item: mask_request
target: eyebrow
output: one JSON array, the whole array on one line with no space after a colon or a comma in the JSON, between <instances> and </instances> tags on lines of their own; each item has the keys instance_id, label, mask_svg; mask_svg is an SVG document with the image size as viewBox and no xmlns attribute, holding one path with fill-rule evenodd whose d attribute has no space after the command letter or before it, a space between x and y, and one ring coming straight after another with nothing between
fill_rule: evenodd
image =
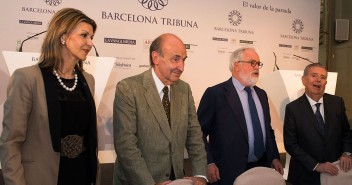
<instances>
[{"instance_id":1,"label":"eyebrow","mask_svg":"<svg viewBox=\"0 0 352 185\"><path fill-rule=\"evenodd\" d=\"M315 75L323 77L327 77L328 76L323 74L321 75L317 74L319 73L311 73L311 75Z\"/></svg>"},{"instance_id":2,"label":"eyebrow","mask_svg":"<svg viewBox=\"0 0 352 185\"><path fill-rule=\"evenodd\" d=\"M89 31L85 30L87 29L82 28L81 30L82 32L86 32L86 33L90 34ZM94 35L94 31L93 34L91 35Z\"/></svg>"},{"instance_id":3,"label":"eyebrow","mask_svg":"<svg viewBox=\"0 0 352 185\"><path fill-rule=\"evenodd\" d=\"M184 60L186 60L188 56L185 56L183 59L182 57L182 56L175 54L177 55L172 56L172 58L181 58Z\"/></svg>"}]
</instances>

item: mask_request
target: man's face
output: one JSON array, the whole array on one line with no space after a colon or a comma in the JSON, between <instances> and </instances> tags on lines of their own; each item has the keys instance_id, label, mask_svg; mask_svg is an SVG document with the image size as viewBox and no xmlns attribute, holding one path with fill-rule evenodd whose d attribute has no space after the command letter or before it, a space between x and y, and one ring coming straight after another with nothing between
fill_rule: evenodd
<instances>
[{"instance_id":1,"label":"man's face","mask_svg":"<svg viewBox=\"0 0 352 185\"><path fill-rule=\"evenodd\" d=\"M240 60L245 62L239 62L234 65L237 65L234 70L237 70L238 74L239 80L244 86L254 86L257 82L259 78L259 66L257 65L256 64L254 68L249 61L260 62L258 54L255 51L251 50L245 50L242 56L242 60Z\"/></svg>"},{"instance_id":2,"label":"man's face","mask_svg":"<svg viewBox=\"0 0 352 185\"><path fill-rule=\"evenodd\" d=\"M305 87L305 93L314 100L317 101L323 96L327 82L327 72L324 68L318 67L311 67L308 71L307 75L306 76L302 76L302 82Z\"/></svg>"},{"instance_id":3,"label":"man's face","mask_svg":"<svg viewBox=\"0 0 352 185\"><path fill-rule=\"evenodd\" d=\"M179 80L180 77L184 70L184 64L186 57L187 59L187 54L186 49L182 41L177 38L173 36L167 36L164 41L162 47L162 55L154 51L152 54L154 65L155 73L164 84L165 85L170 85Z\"/></svg>"}]
</instances>

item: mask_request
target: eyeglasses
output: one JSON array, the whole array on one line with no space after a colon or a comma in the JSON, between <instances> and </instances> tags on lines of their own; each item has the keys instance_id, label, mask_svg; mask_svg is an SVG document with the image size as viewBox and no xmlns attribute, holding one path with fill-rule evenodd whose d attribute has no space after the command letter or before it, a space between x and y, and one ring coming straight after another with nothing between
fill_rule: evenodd
<instances>
[{"instance_id":1,"label":"eyeglasses","mask_svg":"<svg viewBox=\"0 0 352 185\"><path fill-rule=\"evenodd\" d=\"M259 69L263 67L263 63L259 61L251 60L247 61L239 61L237 62L250 63L253 68L257 65L258 65Z\"/></svg>"}]
</instances>

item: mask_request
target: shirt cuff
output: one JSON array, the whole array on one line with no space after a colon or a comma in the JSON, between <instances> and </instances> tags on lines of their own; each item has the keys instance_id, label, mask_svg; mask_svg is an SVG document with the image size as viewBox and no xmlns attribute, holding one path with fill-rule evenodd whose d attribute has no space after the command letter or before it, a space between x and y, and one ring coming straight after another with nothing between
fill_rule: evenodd
<instances>
[{"instance_id":1,"label":"shirt cuff","mask_svg":"<svg viewBox=\"0 0 352 185\"><path fill-rule=\"evenodd\" d=\"M314 172L319 164L318 162L315 167L314 166L313 170Z\"/></svg>"},{"instance_id":2,"label":"shirt cuff","mask_svg":"<svg viewBox=\"0 0 352 185\"><path fill-rule=\"evenodd\" d=\"M207 176L200 175L196 175L193 177L200 177L205 179L207 183L209 182L207 178L205 177Z\"/></svg>"}]
</instances>

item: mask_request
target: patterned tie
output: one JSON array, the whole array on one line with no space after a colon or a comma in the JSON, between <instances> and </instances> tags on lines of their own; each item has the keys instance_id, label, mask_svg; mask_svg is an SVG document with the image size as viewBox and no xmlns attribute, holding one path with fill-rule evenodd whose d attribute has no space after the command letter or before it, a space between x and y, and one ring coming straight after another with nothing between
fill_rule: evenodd
<instances>
[{"instance_id":1,"label":"patterned tie","mask_svg":"<svg viewBox=\"0 0 352 185\"><path fill-rule=\"evenodd\" d=\"M322 134L323 135L325 135L325 127L324 129L325 124L322 116L320 110L320 104L322 103L316 103L315 105L317 109L315 113L315 116L318 122L318 124L320 131Z\"/></svg>"},{"instance_id":2,"label":"patterned tie","mask_svg":"<svg viewBox=\"0 0 352 185\"><path fill-rule=\"evenodd\" d=\"M255 156L259 159L261 159L263 152L264 154L265 149L263 139L263 135L262 131L258 114L255 103L252 96L251 90L248 86L243 89L247 92L248 96L248 103L250 110L254 135L254 152Z\"/></svg>"},{"instance_id":3,"label":"patterned tie","mask_svg":"<svg viewBox=\"0 0 352 185\"><path fill-rule=\"evenodd\" d=\"M170 104L169 97L168 93L169 95L169 90L167 86L165 86L162 90L164 94L162 100L162 104L163 106L168 119L169 125L171 128L170 115ZM175 177L173 166L171 163L171 170L169 180L173 180L177 179Z\"/></svg>"},{"instance_id":4,"label":"patterned tie","mask_svg":"<svg viewBox=\"0 0 352 185\"><path fill-rule=\"evenodd\" d=\"M164 94L162 100L162 104L164 108L166 115L168 119L169 124L170 126L170 104L169 97L168 93L169 95L169 90L167 86L165 86L162 90Z\"/></svg>"}]
</instances>

